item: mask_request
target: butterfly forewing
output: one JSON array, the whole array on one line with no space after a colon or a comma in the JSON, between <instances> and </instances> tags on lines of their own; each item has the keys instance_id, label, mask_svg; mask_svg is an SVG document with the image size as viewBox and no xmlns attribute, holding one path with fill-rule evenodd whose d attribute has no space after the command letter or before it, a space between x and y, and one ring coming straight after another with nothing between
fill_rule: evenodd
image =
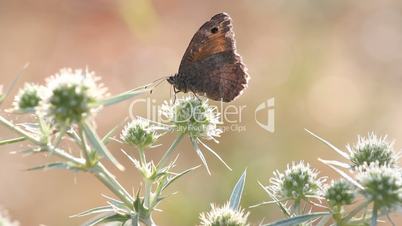
<instances>
[{"instance_id":1,"label":"butterfly forewing","mask_svg":"<svg viewBox=\"0 0 402 226\"><path fill-rule=\"evenodd\" d=\"M247 85L248 75L240 57L236 52L236 48L231 19L227 13L219 13L211 18L211 20L202 25L192 39L184 55L180 65L178 74L177 74L173 84L178 90L186 92L191 91L195 93L204 94L209 98L215 100L228 102L240 95L242 91Z\"/></svg>"},{"instance_id":2,"label":"butterfly forewing","mask_svg":"<svg viewBox=\"0 0 402 226\"><path fill-rule=\"evenodd\" d=\"M211 18L211 20L203 24L195 34L191 40L189 45L182 59L179 70L183 68L196 61L199 61L207 57L220 52L235 50L234 36L231 19L226 13L220 13Z\"/></svg>"}]
</instances>

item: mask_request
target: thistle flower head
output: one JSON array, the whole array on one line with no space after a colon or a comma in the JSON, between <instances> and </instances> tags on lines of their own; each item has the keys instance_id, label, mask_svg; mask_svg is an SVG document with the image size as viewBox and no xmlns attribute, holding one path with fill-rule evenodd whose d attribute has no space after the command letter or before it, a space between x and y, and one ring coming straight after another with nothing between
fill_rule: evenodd
<instances>
[{"instance_id":1,"label":"thistle flower head","mask_svg":"<svg viewBox=\"0 0 402 226\"><path fill-rule=\"evenodd\" d=\"M292 163L292 165L288 165L286 170L283 172L275 171L274 176L270 180L271 185L267 188L273 192L273 194L279 198L298 200L306 199L312 196L317 196L321 194L323 189L323 183L325 182L325 178L321 177L318 177L318 170L311 168L309 164L304 164L304 162L300 162L298 163Z\"/></svg>"},{"instance_id":2,"label":"thistle flower head","mask_svg":"<svg viewBox=\"0 0 402 226\"><path fill-rule=\"evenodd\" d=\"M382 166L377 163L375 164L361 166L358 170L357 180L364 188L362 192L365 197L369 200L372 200L377 208L387 211L398 207L402 207L402 174L400 169L392 168L386 166Z\"/></svg>"},{"instance_id":3,"label":"thistle flower head","mask_svg":"<svg viewBox=\"0 0 402 226\"><path fill-rule=\"evenodd\" d=\"M191 138L196 138L215 139L215 137L219 137L222 132L223 131L216 126L219 124L219 115L216 111L216 108L209 106L206 101L202 101L197 98L193 97L186 97L188 98L179 99L174 102L167 103L166 101L161 108L161 114L166 117L169 123L173 124L178 132L184 134L188 134Z\"/></svg>"},{"instance_id":4,"label":"thistle flower head","mask_svg":"<svg viewBox=\"0 0 402 226\"><path fill-rule=\"evenodd\" d=\"M325 195L325 197L329 204L333 207L339 207L352 204L356 195L355 192L355 188L348 182L344 180L339 180L337 181L332 181L330 185L326 188Z\"/></svg>"},{"instance_id":5,"label":"thistle flower head","mask_svg":"<svg viewBox=\"0 0 402 226\"><path fill-rule=\"evenodd\" d=\"M352 167L356 169L357 168L365 164L369 165L372 163L378 162L380 166L384 165L393 166L398 162L399 154L394 151L393 146L394 142L389 142L386 136L382 137L378 137L373 132L366 137L359 136L357 143L352 146L348 144L347 148L350 154L350 159L352 163Z\"/></svg>"},{"instance_id":6,"label":"thistle flower head","mask_svg":"<svg viewBox=\"0 0 402 226\"><path fill-rule=\"evenodd\" d=\"M140 149L142 149L142 150L151 146L154 144L160 135L160 134L157 133L157 127L151 124L152 123L148 120L143 118L136 118L127 124L122 131L121 136L121 140L130 145L132 145L136 146Z\"/></svg>"},{"instance_id":7,"label":"thistle flower head","mask_svg":"<svg viewBox=\"0 0 402 226\"><path fill-rule=\"evenodd\" d=\"M211 210L207 213L201 213L200 218L201 222L201 226L248 226L247 220L249 213L245 213L244 210L234 210L229 207L229 204L227 204L222 207L218 207L213 204L211 206Z\"/></svg>"},{"instance_id":8,"label":"thistle flower head","mask_svg":"<svg viewBox=\"0 0 402 226\"><path fill-rule=\"evenodd\" d=\"M99 109L97 101L103 98L107 90L102 85L97 83L99 78L94 76L94 73L87 70L74 70L66 68L60 70L57 74L47 79L47 89L48 91L43 103L42 110L45 116L49 117L55 124L68 126L72 124L81 122Z\"/></svg>"},{"instance_id":9,"label":"thistle flower head","mask_svg":"<svg viewBox=\"0 0 402 226\"><path fill-rule=\"evenodd\" d=\"M23 88L21 88L16 96L15 96L13 104L13 110L20 112L29 112L34 110L39 104L43 97L44 93L44 87L37 85L29 83L26 83Z\"/></svg>"}]
</instances>

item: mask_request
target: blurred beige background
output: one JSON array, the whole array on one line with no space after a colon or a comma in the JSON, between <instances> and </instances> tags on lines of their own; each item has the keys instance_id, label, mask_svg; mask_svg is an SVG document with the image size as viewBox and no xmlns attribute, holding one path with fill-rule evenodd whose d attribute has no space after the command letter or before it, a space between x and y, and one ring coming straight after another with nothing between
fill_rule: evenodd
<instances>
[{"instance_id":1,"label":"blurred beige background","mask_svg":"<svg viewBox=\"0 0 402 226\"><path fill-rule=\"evenodd\" d=\"M248 67L251 78L249 88L234 104L247 106L244 117L245 132L230 132L223 134L219 144L210 144L235 170L230 172L214 159L207 156L214 175L208 176L205 170L201 169L183 178L171 188L169 192L180 191L159 206L165 211L154 216L161 225L195 225L198 221L198 213L207 210L210 202L223 203L230 194L231 188L243 169L249 168L243 207L268 200L256 181L266 184L274 169L284 169L288 162L303 159L310 162L324 173L336 179L337 175L317 161L318 157L341 160L342 159L303 131L307 127L341 147L356 140L356 135L373 131L397 140L395 146L398 150L402 145L402 63L402 1L298 0L229 1L205 0L201 1L172 0L168 1L128 0L111 1L103 0L41 0L0 0L0 84L9 85L24 63L31 62L18 86L28 81L39 83L62 67L88 67L97 72L111 93L117 93L145 84L163 76L175 73L188 43L201 24L217 12L226 11L233 17L238 49ZM86 219L72 219L67 216L105 203L101 195L110 193L90 175L76 175L66 171L24 172L23 169L45 162L44 156L31 156L9 155L9 151L21 149L20 145L0 147L0 205L9 210L11 215L25 225L71 226L78 225ZM275 97L276 130L273 134L264 130L254 122L254 108L270 97ZM129 101L106 109L99 114L98 121L101 134L119 123L128 115ZM180 158L177 170L201 164L186 140L179 147ZM250 220L258 224L261 219L271 220L282 217L276 208L267 206L253 209ZM114 172L128 189L138 186L139 176L132 167L124 173ZM160 103L170 97L169 86L165 83L149 95ZM160 142L165 145L151 153L157 159L173 137L167 136ZM130 165L119 152L120 146L114 142L110 147L125 164ZM0 138L9 138L14 135L0 127ZM135 111L144 116L146 108ZM8 99L5 105L10 106L12 100ZM18 120L17 116L7 115L12 119Z\"/></svg>"}]
</instances>

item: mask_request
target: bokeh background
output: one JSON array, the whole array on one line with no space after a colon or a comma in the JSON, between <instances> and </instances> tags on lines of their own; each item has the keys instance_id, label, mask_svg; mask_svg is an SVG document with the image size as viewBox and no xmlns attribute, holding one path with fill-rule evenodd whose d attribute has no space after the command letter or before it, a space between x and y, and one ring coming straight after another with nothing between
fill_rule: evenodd
<instances>
[{"instance_id":1,"label":"bokeh background","mask_svg":"<svg viewBox=\"0 0 402 226\"><path fill-rule=\"evenodd\" d=\"M402 1L301 0L221 1L210 0L198 1L177 0L163 1L137 0L64 0L0 0L0 84L9 85L25 63L31 62L18 85L28 82L43 83L44 78L55 73L62 67L82 68L87 66L99 74L112 95L150 82L158 78L175 73L189 41L201 24L217 12L226 11L233 18L239 52L247 65L252 78L246 92L232 104L245 106L242 125L246 125L246 131L224 133L219 144L210 144L234 168L231 172L209 155L209 163L213 172L212 177L201 169L179 180L169 192L180 191L159 206L164 212L154 214L160 225L195 225L198 221L198 213L209 209L210 202L223 203L229 197L232 186L245 167L249 168L243 207L269 199L256 182L266 184L274 169L283 170L288 162L304 159L322 171L322 175L338 178L336 174L317 161L318 157L341 160L340 157L306 133L303 128L308 128L341 147L356 140L356 136L373 131L396 140L395 149L402 147ZM43 156L10 155L9 151L20 150L20 145L0 147L0 204L24 225L70 226L79 224L85 220L67 217L73 214L105 203L101 195L110 193L92 176L61 171L25 172L24 169L47 161ZM270 134L255 123L254 111L257 105L275 96L276 131ZM103 110L98 116L99 132L103 133L123 121L128 115L129 101ZM179 145L180 159L177 168L181 169L201 164L187 140ZM261 219L272 220L282 216L275 207L267 206L253 209L250 219L258 224ZM125 172L113 171L129 190L139 187L139 176L132 167ZM165 83L148 95L159 103L170 98L170 87ZM174 137L168 136L161 141L164 145L150 154L156 159ZM114 143L109 146L125 164L130 165L119 152L120 144ZM0 127L0 138L9 138L14 135ZM145 107L136 109L138 115L145 115ZM6 115L10 119L18 120L18 116ZM4 106L10 106L12 99L8 99ZM258 116L263 121L264 114Z\"/></svg>"}]
</instances>

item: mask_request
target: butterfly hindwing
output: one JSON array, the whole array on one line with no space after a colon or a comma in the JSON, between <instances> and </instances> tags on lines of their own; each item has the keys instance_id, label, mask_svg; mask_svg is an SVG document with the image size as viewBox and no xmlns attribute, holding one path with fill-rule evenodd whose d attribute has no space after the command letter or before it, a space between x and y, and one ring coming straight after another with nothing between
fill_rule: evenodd
<instances>
[{"instance_id":1,"label":"butterfly hindwing","mask_svg":"<svg viewBox=\"0 0 402 226\"><path fill-rule=\"evenodd\" d=\"M242 90L246 87L247 81L247 75L245 66L241 62L240 56L232 54L228 51L225 51L206 58L200 61L194 62L191 67L186 68L183 72L186 76L188 90L202 95L206 94L207 97L213 100L228 102L232 100L239 95L240 95Z\"/></svg>"}]
</instances>

